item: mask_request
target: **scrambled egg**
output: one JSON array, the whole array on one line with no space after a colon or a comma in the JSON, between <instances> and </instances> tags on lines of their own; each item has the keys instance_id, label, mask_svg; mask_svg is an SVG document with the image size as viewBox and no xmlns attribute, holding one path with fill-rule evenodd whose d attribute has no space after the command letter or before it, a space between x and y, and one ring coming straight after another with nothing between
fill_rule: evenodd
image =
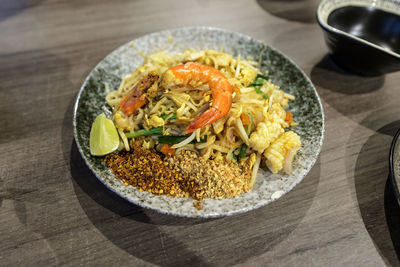
<instances>
[{"instance_id":1,"label":"scrambled egg","mask_svg":"<svg viewBox=\"0 0 400 267\"><path fill-rule=\"evenodd\" d=\"M118 111L114 116L114 120L118 128L126 130L130 130L128 117L120 111Z\"/></svg>"},{"instance_id":2,"label":"scrambled egg","mask_svg":"<svg viewBox=\"0 0 400 267\"><path fill-rule=\"evenodd\" d=\"M151 126L158 127L163 126L165 121L160 117L156 115L152 115L149 120L149 126Z\"/></svg>"},{"instance_id":3,"label":"scrambled egg","mask_svg":"<svg viewBox=\"0 0 400 267\"><path fill-rule=\"evenodd\" d=\"M238 78L242 84L246 87L250 85L253 82L257 75L257 72L250 68L245 66L241 66L240 73L239 72Z\"/></svg>"}]
</instances>

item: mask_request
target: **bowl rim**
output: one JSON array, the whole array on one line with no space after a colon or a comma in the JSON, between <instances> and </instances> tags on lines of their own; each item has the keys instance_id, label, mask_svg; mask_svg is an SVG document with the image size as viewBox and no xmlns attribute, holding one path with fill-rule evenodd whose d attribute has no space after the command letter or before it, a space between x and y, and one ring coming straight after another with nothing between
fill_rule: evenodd
<instances>
[{"instance_id":1,"label":"bowl rim","mask_svg":"<svg viewBox=\"0 0 400 267\"><path fill-rule=\"evenodd\" d=\"M333 2L337 1L338 2L337 6L328 12L327 19L331 12L335 10L342 7L349 6L357 6L370 7L396 14L400 16L400 0L338 0L322 0L319 5L317 11L316 15L318 24L325 30L332 33L337 34L343 37L363 43L365 45L370 46L400 60L400 54L392 51L388 49L385 49L380 46L368 41L340 30L329 25L322 17L322 12L327 4L336 4ZM399 7L399 9L397 12L383 6L385 2L388 2Z\"/></svg>"},{"instance_id":2,"label":"bowl rim","mask_svg":"<svg viewBox=\"0 0 400 267\"><path fill-rule=\"evenodd\" d=\"M398 185L396 181L394 169L394 155L397 143L399 140L400 134L400 130L399 128L393 138L390 148L389 157L389 173L390 179L392 183L393 188L397 201L399 204L400 206L400 194Z\"/></svg>"}]
</instances>

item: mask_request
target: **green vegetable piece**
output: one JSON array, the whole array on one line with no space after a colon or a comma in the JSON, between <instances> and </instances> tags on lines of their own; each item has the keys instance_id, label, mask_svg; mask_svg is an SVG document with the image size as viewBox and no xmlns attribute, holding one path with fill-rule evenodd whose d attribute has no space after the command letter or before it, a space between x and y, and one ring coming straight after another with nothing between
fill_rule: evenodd
<instances>
[{"instance_id":1,"label":"green vegetable piece","mask_svg":"<svg viewBox=\"0 0 400 267\"><path fill-rule=\"evenodd\" d=\"M250 136L251 131L252 132L254 124L254 118L252 114L250 113L246 113L250 118L250 124L246 126L246 129L245 127L247 135Z\"/></svg>"},{"instance_id":2,"label":"green vegetable piece","mask_svg":"<svg viewBox=\"0 0 400 267\"><path fill-rule=\"evenodd\" d=\"M239 157L241 159L245 158L246 157L246 153L248 146L244 143L243 143L240 150Z\"/></svg>"},{"instance_id":3,"label":"green vegetable piece","mask_svg":"<svg viewBox=\"0 0 400 267\"><path fill-rule=\"evenodd\" d=\"M165 114L160 117L164 120L172 120L177 118L177 114L175 113L168 113L170 114Z\"/></svg>"},{"instance_id":4,"label":"green vegetable piece","mask_svg":"<svg viewBox=\"0 0 400 267\"><path fill-rule=\"evenodd\" d=\"M236 162L238 162L238 158L237 157L234 153L233 151L231 157L233 162L234 159Z\"/></svg>"},{"instance_id":5,"label":"green vegetable piece","mask_svg":"<svg viewBox=\"0 0 400 267\"><path fill-rule=\"evenodd\" d=\"M256 87L254 87L257 94L259 94L264 98L262 99L267 99L268 98L266 94L263 92L262 92L260 88Z\"/></svg>"},{"instance_id":6,"label":"green vegetable piece","mask_svg":"<svg viewBox=\"0 0 400 267\"><path fill-rule=\"evenodd\" d=\"M269 80L269 77L265 75L261 74L257 74L256 79L259 78L261 78L267 81Z\"/></svg>"},{"instance_id":7,"label":"green vegetable piece","mask_svg":"<svg viewBox=\"0 0 400 267\"><path fill-rule=\"evenodd\" d=\"M158 139L159 143L162 144L177 144L181 142L190 136L191 135L186 135L184 136L159 136ZM205 136L199 140L201 141L199 142L195 139L189 143L191 144L198 143L205 143L207 140L207 136Z\"/></svg>"},{"instance_id":8,"label":"green vegetable piece","mask_svg":"<svg viewBox=\"0 0 400 267\"><path fill-rule=\"evenodd\" d=\"M262 83L260 83L254 82L249 85L251 87L255 87L258 86L256 87L261 86L264 84Z\"/></svg>"},{"instance_id":9,"label":"green vegetable piece","mask_svg":"<svg viewBox=\"0 0 400 267\"><path fill-rule=\"evenodd\" d=\"M142 136L151 136L162 135L163 133L163 128L161 127L156 127L158 128L153 128L149 130L142 129L132 133L127 133L125 134L127 138L136 138Z\"/></svg>"},{"instance_id":10,"label":"green vegetable piece","mask_svg":"<svg viewBox=\"0 0 400 267\"><path fill-rule=\"evenodd\" d=\"M268 98L266 94L265 93L261 91L260 87L264 84L264 81L265 79L261 77L265 77L268 78L266 76L259 74L258 73L255 79L251 85L250 83L250 86L255 88L256 93L261 95L264 98L262 99L266 99Z\"/></svg>"},{"instance_id":11,"label":"green vegetable piece","mask_svg":"<svg viewBox=\"0 0 400 267\"><path fill-rule=\"evenodd\" d=\"M175 144L179 143L188 137L186 136L159 136L158 139L159 143L162 144Z\"/></svg>"},{"instance_id":12,"label":"green vegetable piece","mask_svg":"<svg viewBox=\"0 0 400 267\"><path fill-rule=\"evenodd\" d=\"M265 80L257 76L254 80L250 85L251 86L262 86L264 84Z\"/></svg>"},{"instance_id":13,"label":"green vegetable piece","mask_svg":"<svg viewBox=\"0 0 400 267\"><path fill-rule=\"evenodd\" d=\"M255 80L255 83L260 84L264 84L265 82L265 80L259 77L258 76Z\"/></svg>"}]
</instances>

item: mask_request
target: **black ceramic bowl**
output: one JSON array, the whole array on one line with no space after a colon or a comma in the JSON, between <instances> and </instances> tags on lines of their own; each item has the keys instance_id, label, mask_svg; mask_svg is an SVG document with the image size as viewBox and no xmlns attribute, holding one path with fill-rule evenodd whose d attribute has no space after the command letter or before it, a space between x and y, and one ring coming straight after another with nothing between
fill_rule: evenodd
<instances>
[{"instance_id":1,"label":"black ceramic bowl","mask_svg":"<svg viewBox=\"0 0 400 267\"><path fill-rule=\"evenodd\" d=\"M319 24L323 30L326 43L332 54L334 61L347 70L364 75L379 75L400 70L400 0L322 0L318 8L317 19Z\"/></svg>"},{"instance_id":2,"label":"black ceramic bowl","mask_svg":"<svg viewBox=\"0 0 400 267\"><path fill-rule=\"evenodd\" d=\"M399 138L400 134L400 128L395 135L392 142L389 155L389 165L390 177L398 203L400 204L400 196L399 192L400 184L400 142Z\"/></svg>"}]
</instances>

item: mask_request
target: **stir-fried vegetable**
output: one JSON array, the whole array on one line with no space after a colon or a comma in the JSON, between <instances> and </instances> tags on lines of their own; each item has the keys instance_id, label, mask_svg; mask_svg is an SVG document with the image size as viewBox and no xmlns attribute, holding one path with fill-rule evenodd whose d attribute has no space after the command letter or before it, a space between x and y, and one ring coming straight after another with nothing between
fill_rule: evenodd
<instances>
[{"instance_id":1,"label":"stir-fried vegetable","mask_svg":"<svg viewBox=\"0 0 400 267\"><path fill-rule=\"evenodd\" d=\"M287 112L286 114L285 121L289 123L289 124L293 123L293 114L291 112Z\"/></svg>"},{"instance_id":2,"label":"stir-fried vegetable","mask_svg":"<svg viewBox=\"0 0 400 267\"><path fill-rule=\"evenodd\" d=\"M270 79L266 76L261 74L257 74L257 75L254 81L250 85L250 86L255 88L256 93L261 95L264 99L265 99L269 98L267 96L260 88L265 82L266 81L267 81Z\"/></svg>"},{"instance_id":3,"label":"stir-fried vegetable","mask_svg":"<svg viewBox=\"0 0 400 267\"><path fill-rule=\"evenodd\" d=\"M249 134L253 131L254 123L254 117L251 113L247 113L247 114L250 119L250 123L246 126L245 130L246 128L246 132L249 137L251 135Z\"/></svg>"},{"instance_id":4,"label":"stir-fried vegetable","mask_svg":"<svg viewBox=\"0 0 400 267\"><path fill-rule=\"evenodd\" d=\"M125 136L128 138L136 138L142 136L151 136L162 135L163 133L163 131L162 127L156 127L158 128L153 128L149 130L142 129L131 133L125 133Z\"/></svg>"},{"instance_id":5,"label":"stir-fried vegetable","mask_svg":"<svg viewBox=\"0 0 400 267\"><path fill-rule=\"evenodd\" d=\"M162 144L178 144L190 136L188 135L184 135L186 136L159 136L158 139L159 143ZM205 143L207 140L207 136L202 137L199 142L195 139L194 140L190 142L190 144L197 143Z\"/></svg>"},{"instance_id":6,"label":"stir-fried vegetable","mask_svg":"<svg viewBox=\"0 0 400 267\"><path fill-rule=\"evenodd\" d=\"M161 146L160 152L161 152L165 155L171 155L175 154L175 149L173 148L171 148L171 146L167 144L163 144L162 148Z\"/></svg>"},{"instance_id":7,"label":"stir-fried vegetable","mask_svg":"<svg viewBox=\"0 0 400 267\"><path fill-rule=\"evenodd\" d=\"M246 157L246 153L248 146L244 143L243 143L240 150L239 157L241 159L245 158Z\"/></svg>"},{"instance_id":8,"label":"stir-fried vegetable","mask_svg":"<svg viewBox=\"0 0 400 267\"><path fill-rule=\"evenodd\" d=\"M259 94L265 99L267 99L267 97L265 93L260 90L262 89L255 87L255 91Z\"/></svg>"},{"instance_id":9,"label":"stir-fried vegetable","mask_svg":"<svg viewBox=\"0 0 400 267\"><path fill-rule=\"evenodd\" d=\"M233 151L231 156L232 160L233 161L234 161L238 162L238 158Z\"/></svg>"},{"instance_id":10,"label":"stir-fried vegetable","mask_svg":"<svg viewBox=\"0 0 400 267\"><path fill-rule=\"evenodd\" d=\"M163 115L160 117L164 120L172 120L177 118L177 114L175 113L171 113Z\"/></svg>"},{"instance_id":11,"label":"stir-fried vegetable","mask_svg":"<svg viewBox=\"0 0 400 267\"><path fill-rule=\"evenodd\" d=\"M261 78L267 81L269 80L269 77L265 75L261 74L257 74L256 79L259 78Z\"/></svg>"},{"instance_id":12,"label":"stir-fried vegetable","mask_svg":"<svg viewBox=\"0 0 400 267\"><path fill-rule=\"evenodd\" d=\"M242 113L240 117L242 121L243 126L247 126L251 123L250 116L246 113Z\"/></svg>"}]
</instances>

